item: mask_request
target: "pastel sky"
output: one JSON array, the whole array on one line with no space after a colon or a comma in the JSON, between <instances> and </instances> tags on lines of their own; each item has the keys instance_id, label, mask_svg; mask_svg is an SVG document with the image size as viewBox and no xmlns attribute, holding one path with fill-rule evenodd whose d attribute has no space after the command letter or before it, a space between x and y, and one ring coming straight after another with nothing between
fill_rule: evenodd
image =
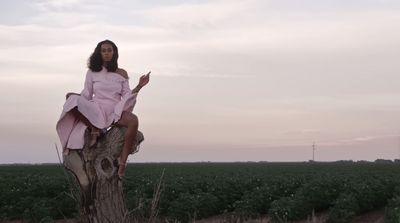
<instances>
[{"instance_id":1,"label":"pastel sky","mask_svg":"<svg viewBox=\"0 0 400 223\"><path fill-rule=\"evenodd\" d=\"M130 162L243 161L303 161L311 159L313 141L316 145L315 160L325 161L349 159L358 160L392 159L400 157L400 2L396 0L167 0L104 1L91 0L3 0L0 12L0 93L1 97L0 122L0 163L25 163L58 162L54 143L60 144L54 127L60 115L66 91L80 92L83 86L87 60L98 42L108 38L117 44L120 53L119 66L128 71L131 86L135 86L140 75L152 71L151 81L140 93L134 112L140 117L140 127L146 138L140 152L129 158Z\"/></svg>"}]
</instances>

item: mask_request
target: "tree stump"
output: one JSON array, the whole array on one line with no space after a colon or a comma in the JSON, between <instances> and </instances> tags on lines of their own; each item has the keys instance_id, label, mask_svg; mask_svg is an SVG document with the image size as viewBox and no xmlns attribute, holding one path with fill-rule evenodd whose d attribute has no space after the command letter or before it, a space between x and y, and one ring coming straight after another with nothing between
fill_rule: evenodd
<instances>
[{"instance_id":1,"label":"tree stump","mask_svg":"<svg viewBox=\"0 0 400 223\"><path fill-rule=\"evenodd\" d=\"M123 148L125 132L127 128L114 126L102 137L98 141L96 145L91 148L88 147L90 136L88 129L85 133L85 144L83 150L70 150L68 155L63 156L64 167L73 175L79 184L80 190L80 211L82 221L93 223L121 223L128 222L128 212L125 204L122 183L118 176L118 158ZM144 139L142 133L138 131L136 139L138 143L134 143L133 153L137 152L140 142Z\"/></svg>"}]
</instances>

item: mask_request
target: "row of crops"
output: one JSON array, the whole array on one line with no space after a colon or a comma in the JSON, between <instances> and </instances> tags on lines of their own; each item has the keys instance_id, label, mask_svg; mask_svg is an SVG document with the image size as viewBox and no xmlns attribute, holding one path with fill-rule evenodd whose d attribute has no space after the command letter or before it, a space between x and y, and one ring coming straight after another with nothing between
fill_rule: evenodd
<instances>
[{"instance_id":1,"label":"row of crops","mask_svg":"<svg viewBox=\"0 0 400 223\"><path fill-rule=\"evenodd\" d=\"M160 181L160 176L164 170L157 212L160 218L172 221L187 222L216 215L233 216L238 219L259 218L267 215L275 222L293 221L307 218L314 212L328 212L328 222L350 222L356 216L375 209L386 207L386 222L400 222L400 164L356 163L150 163L148 164L129 164L124 182L125 193L128 207L135 218L145 218L149 216L156 186ZM33 222L45 222L61 218L75 218L78 214L77 202L61 166L53 165L38 165L34 166L0 166L0 220L24 219Z\"/></svg>"}]
</instances>

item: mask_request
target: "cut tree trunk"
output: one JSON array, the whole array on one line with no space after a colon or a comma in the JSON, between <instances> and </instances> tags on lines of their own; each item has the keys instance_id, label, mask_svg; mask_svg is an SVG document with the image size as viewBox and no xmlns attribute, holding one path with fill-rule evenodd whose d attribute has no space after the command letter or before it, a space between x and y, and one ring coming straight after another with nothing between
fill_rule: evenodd
<instances>
[{"instance_id":1,"label":"cut tree trunk","mask_svg":"<svg viewBox=\"0 0 400 223\"><path fill-rule=\"evenodd\" d=\"M80 206L81 220L85 222L96 223L120 223L129 222L127 214L128 212L125 203L123 191L122 182L119 178L117 173L118 169L118 159L123 147L126 128L114 126L105 135L99 139L96 145L91 148L88 145L90 135L87 130L85 134L85 147L81 150L70 150L68 155L63 156L65 168L75 176L80 188ZM143 139L142 133L138 131L137 140L140 143ZM138 147L135 142L133 152L137 152Z\"/></svg>"}]
</instances>

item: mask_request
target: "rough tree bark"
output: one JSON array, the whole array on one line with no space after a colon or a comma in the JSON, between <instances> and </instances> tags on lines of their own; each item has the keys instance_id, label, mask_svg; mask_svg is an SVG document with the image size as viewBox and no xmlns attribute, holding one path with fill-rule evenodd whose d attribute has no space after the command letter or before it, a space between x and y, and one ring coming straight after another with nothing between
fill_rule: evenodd
<instances>
[{"instance_id":1,"label":"rough tree bark","mask_svg":"<svg viewBox=\"0 0 400 223\"><path fill-rule=\"evenodd\" d=\"M75 176L80 188L80 204L81 220L85 222L96 223L121 223L128 222L127 210L124 197L122 183L117 174L118 168L118 163L117 159L121 152L123 147L126 128L114 126L107 132L105 136L99 139L96 145L91 148L88 147L89 135L88 130L85 134L85 147L81 150L70 150L69 154L63 156L64 167ZM143 134L139 131L136 140L140 143L143 139ZM134 143L133 153L137 152L138 146Z\"/></svg>"}]
</instances>

